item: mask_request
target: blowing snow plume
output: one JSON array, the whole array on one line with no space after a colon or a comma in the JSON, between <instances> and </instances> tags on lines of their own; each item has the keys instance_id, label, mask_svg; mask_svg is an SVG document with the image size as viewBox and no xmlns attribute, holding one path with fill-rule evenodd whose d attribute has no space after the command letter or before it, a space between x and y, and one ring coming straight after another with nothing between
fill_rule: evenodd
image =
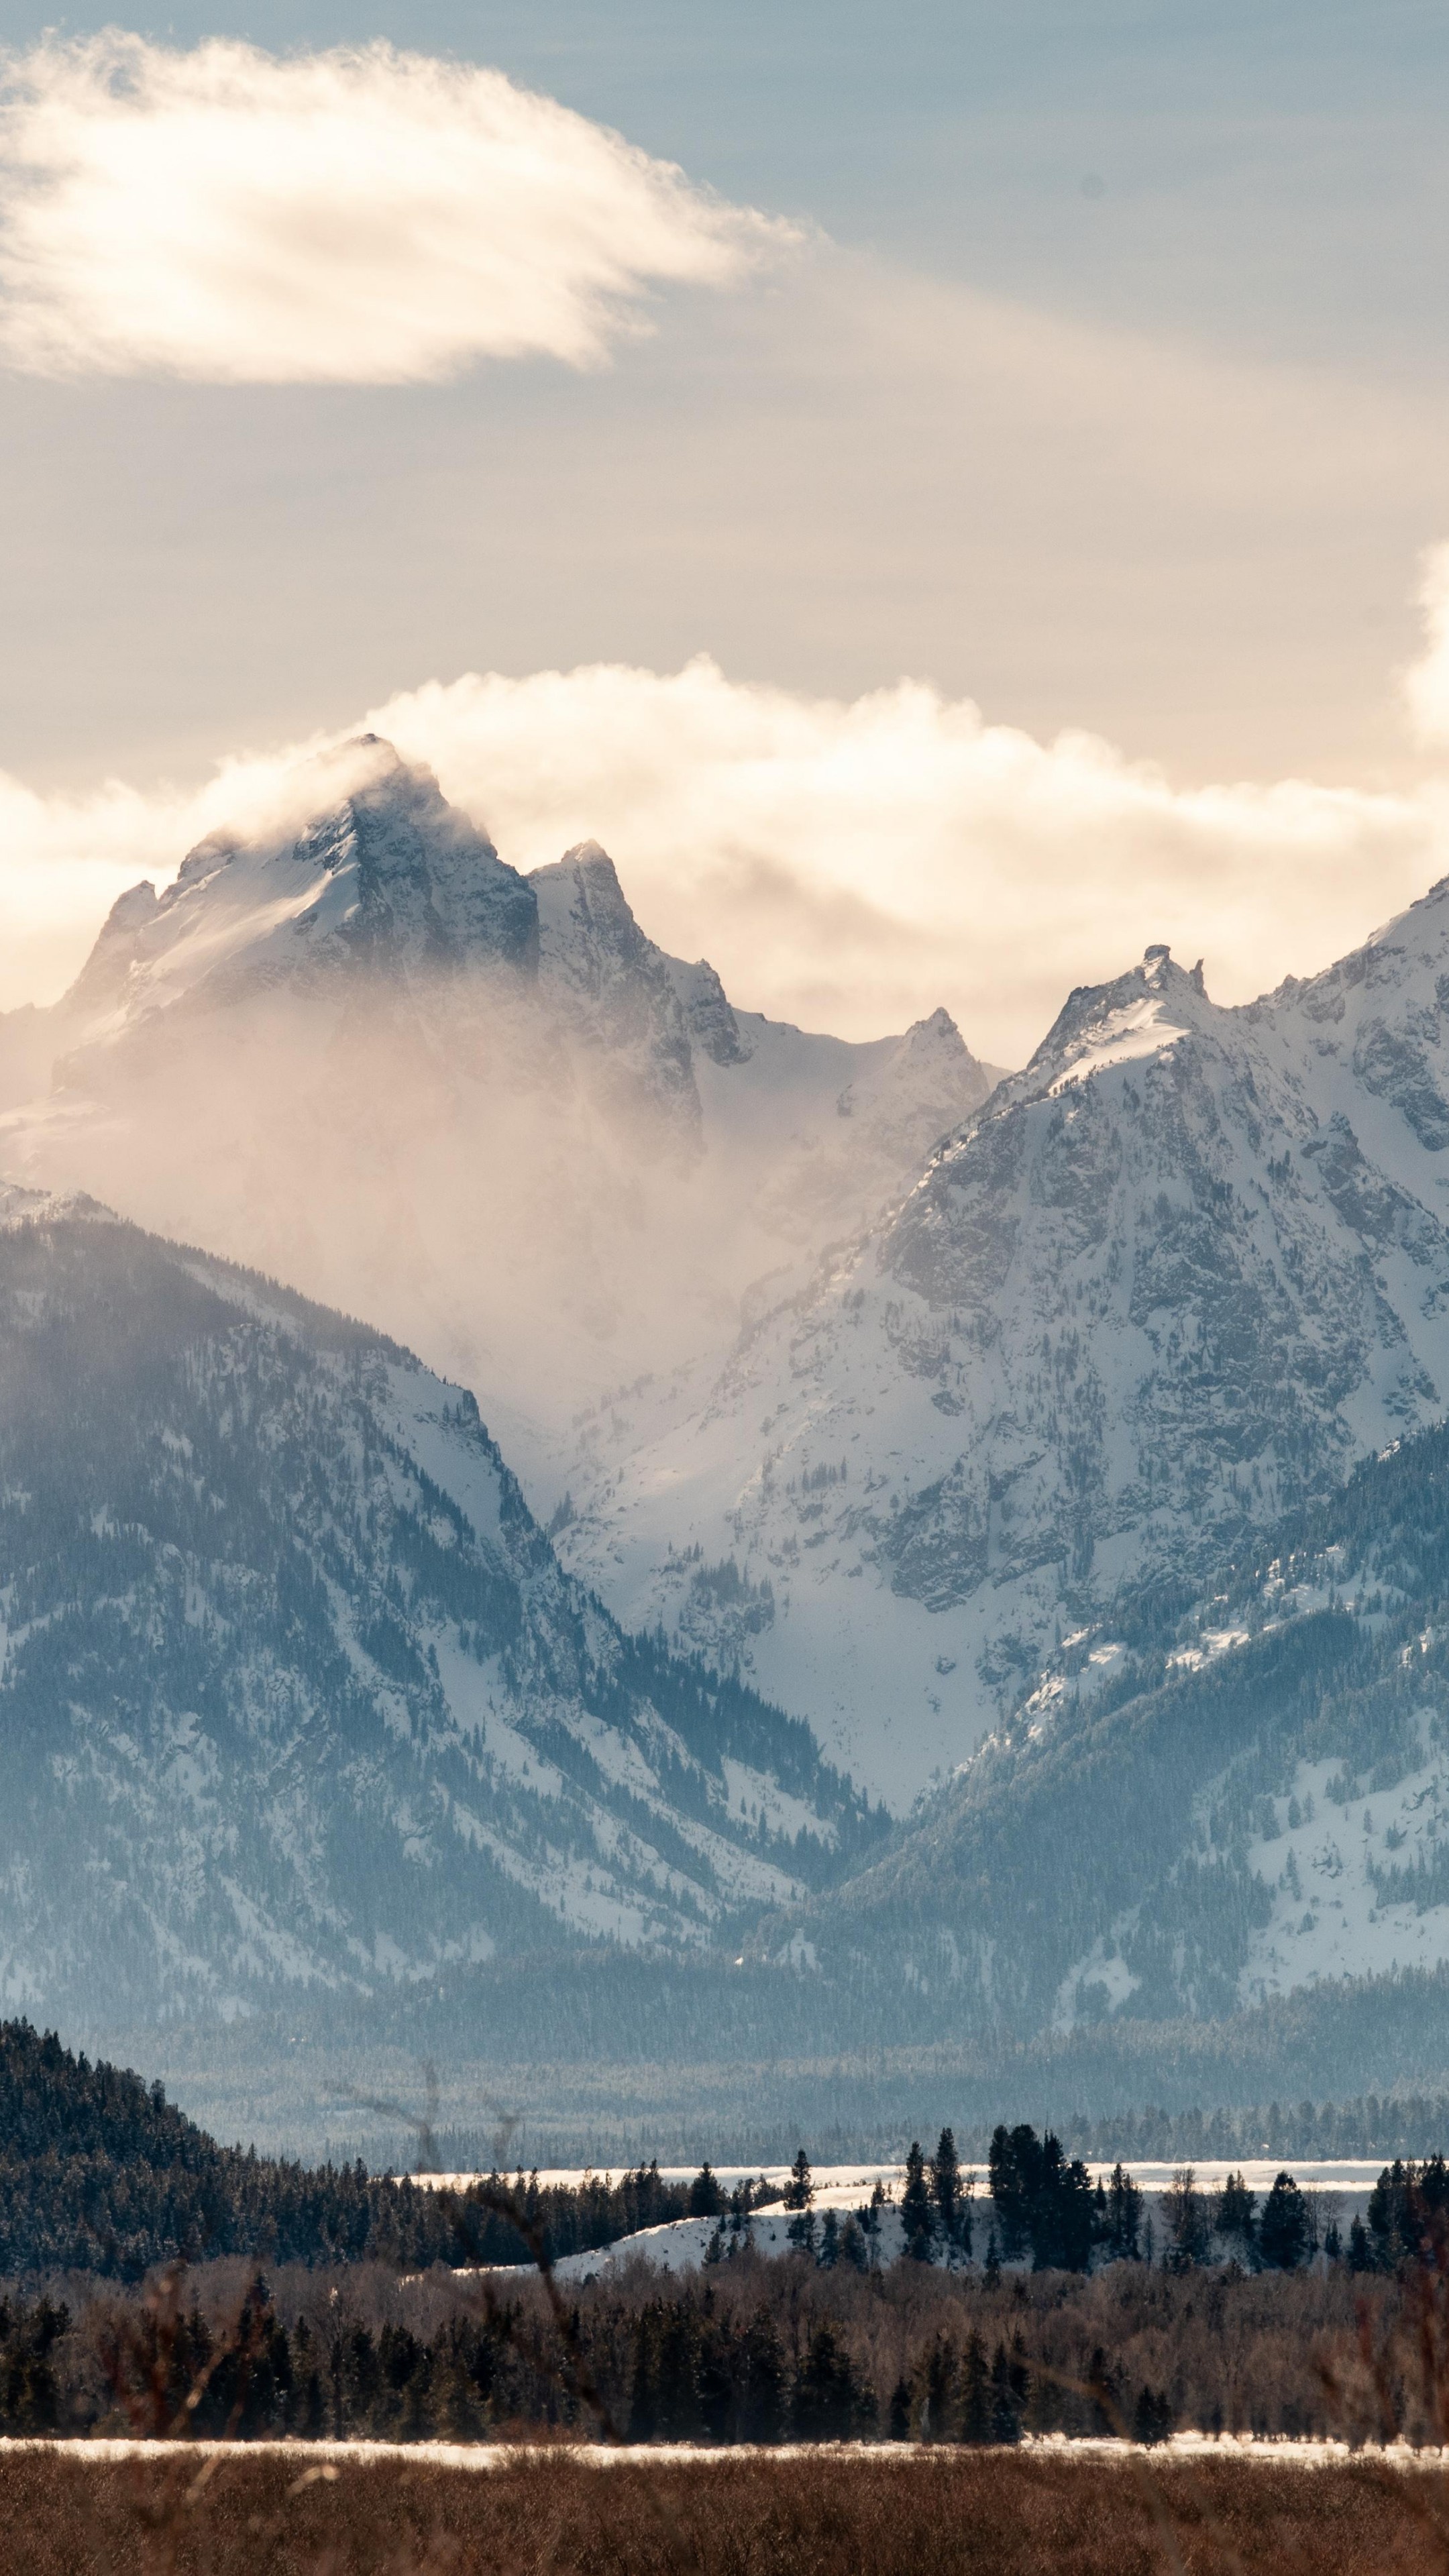
<instances>
[{"instance_id":1,"label":"blowing snow plume","mask_svg":"<svg viewBox=\"0 0 1449 2576\"><path fill-rule=\"evenodd\" d=\"M0 1161L13 1173L92 1191L149 1225L246 1260L379 1323L473 1386L523 1468L539 1477L574 1416L645 1374L720 1361L738 1331L747 1290L765 1275L779 1294L805 1276L823 1241L856 1228L908 1185L923 1154L986 1095L990 1080L943 1011L901 1037L850 1046L735 1011L709 964L671 959L639 928L607 853L587 842L525 878L442 796L432 775L366 736L274 783L241 830L212 830L161 897L145 882L119 899L81 975L60 1005L0 1020Z\"/></svg>"}]
</instances>

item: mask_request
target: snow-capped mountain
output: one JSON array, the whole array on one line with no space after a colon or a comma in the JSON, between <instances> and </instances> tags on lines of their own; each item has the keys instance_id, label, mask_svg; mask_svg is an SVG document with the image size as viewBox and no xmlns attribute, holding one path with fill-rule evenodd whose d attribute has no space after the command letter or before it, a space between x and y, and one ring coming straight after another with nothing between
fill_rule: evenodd
<instances>
[{"instance_id":1,"label":"snow-capped mountain","mask_svg":"<svg viewBox=\"0 0 1449 2576\"><path fill-rule=\"evenodd\" d=\"M1325 1502L1300 1510L1212 1569L1208 1590L1189 1601L1152 1582L1123 1586L1107 1619L1062 1641L1011 1716L881 1860L761 1935L766 1953L807 1962L822 2012L894 2013L897 2032L1059 2046L1105 2026L1139 2056L1142 2081L1160 2082L1187 2021L1230 2022L1244 2031L1284 1999L1296 1997L1299 2034L1319 2020L1320 2085L1369 2090L1412 2068L1442 2067L1449 2025L1449 1430L1442 1425L1386 1448Z\"/></svg>"},{"instance_id":2,"label":"snow-capped mountain","mask_svg":"<svg viewBox=\"0 0 1449 2576\"><path fill-rule=\"evenodd\" d=\"M465 1391L438 1378L398 1346L261 1278L139 1232L93 1204L4 1187L0 1199L0 1988L6 2007L94 2016L245 2010L285 1989L361 2000L402 1984L433 1986L495 1956L597 1943L700 1953L743 1917L840 1868L878 1832L797 1721L621 1632L594 1598L562 1569Z\"/></svg>"},{"instance_id":3,"label":"snow-capped mountain","mask_svg":"<svg viewBox=\"0 0 1449 2576\"><path fill-rule=\"evenodd\" d=\"M564 1490L554 1466L575 1414L645 1372L726 1356L757 1280L798 1286L827 1240L853 1233L910 1184L926 1150L992 1086L944 1012L902 1037L852 1046L733 1010L710 966L670 960L636 924L609 857L592 843L523 878L443 798L433 778L369 737L309 765L288 784L287 808L207 839L160 897L143 884L119 900L74 988L57 1007L0 1018L0 1167L38 1185L91 1191L139 1222L262 1267L387 1328L474 1388L535 1499L550 1511Z\"/></svg>"},{"instance_id":4,"label":"snow-capped mountain","mask_svg":"<svg viewBox=\"0 0 1449 2576\"><path fill-rule=\"evenodd\" d=\"M1449 881L1349 959L1244 1009L1219 1009L1160 946L1112 984L1074 993L1034 1058L938 1147L906 1200L745 1332L724 1370L641 1386L580 1430L564 1551L632 1625L658 1622L705 1653L740 1659L764 1689L809 1717L837 1758L897 1806L963 1757L1015 1698L1055 1637L1093 1617L1123 1582L1152 1574L1189 1584L1227 1539L1340 1482L1357 1458L1446 1409L1449 1373Z\"/></svg>"}]
</instances>

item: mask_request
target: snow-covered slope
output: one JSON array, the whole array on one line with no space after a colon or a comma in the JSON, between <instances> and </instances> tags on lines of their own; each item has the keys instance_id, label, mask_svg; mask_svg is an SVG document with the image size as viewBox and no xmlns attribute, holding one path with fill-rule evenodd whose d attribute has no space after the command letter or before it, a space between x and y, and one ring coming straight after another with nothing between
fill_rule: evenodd
<instances>
[{"instance_id":1,"label":"snow-covered slope","mask_svg":"<svg viewBox=\"0 0 1449 2576\"><path fill-rule=\"evenodd\" d=\"M0 1019L0 1166L39 1185L90 1190L137 1221L263 1267L394 1332L473 1387L544 1512L558 1503L573 1416L646 1373L725 1357L759 1278L798 1286L826 1241L855 1231L911 1183L922 1153L991 1087L944 1012L903 1038L853 1047L734 1011L708 964L672 961L636 925L609 857L588 843L526 879L384 743L366 738L311 765L288 784L288 810L201 845L163 896L141 885L118 902L77 985L59 1006Z\"/></svg>"},{"instance_id":2,"label":"snow-covered slope","mask_svg":"<svg viewBox=\"0 0 1449 2576\"><path fill-rule=\"evenodd\" d=\"M1036 1056L936 1150L906 1201L746 1331L723 1371L644 1386L580 1429L566 1552L624 1615L744 1663L766 1689L806 1714L858 1777L899 1804L966 1755L1054 1639L1146 1569L1189 1581L1227 1537L1340 1480L1358 1456L1445 1409L1449 1381L1449 883L1337 968L1240 1011L1223 1010L1159 947L1110 985L1073 994Z\"/></svg>"},{"instance_id":3,"label":"snow-covered slope","mask_svg":"<svg viewBox=\"0 0 1449 2576\"><path fill-rule=\"evenodd\" d=\"M1216 1563L1196 1600L1150 1580L1122 1587L1107 1617L1055 1647L1010 1717L877 1863L764 1933L767 1955L806 1962L821 1988L819 2011L893 2009L898 2029L1064 2042L1106 2022L1152 2026L1139 2049L1143 2082L1159 2082L1187 2021L1220 2021L1291 1996L1322 2018L1326 2086L1368 2090L1405 2069L1387 1998L1411 1970L1436 1972L1400 2023L1417 2024L1428 2064L1442 2064L1449 1915L1449 1429L1440 1424L1364 1463L1341 1490ZM1390 1980L1347 2005L1347 1981Z\"/></svg>"},{"instance_id":4,"label":"snow-covered slope","mask_svg":"<svg viewBox=\"0 0 1449 2576\"><path fill-rule=\"evenodd\" d=\"M244 2009L288 1987L362 1998L398 1980L433 1984L497 1955L599 1941L700 1951L761 1902L778 1904L870 1842L857 1807L797 1723L621 1634L595 1600L563 1572L466 1394L394 1345L259 1278L137 1232L96 1206L5 1187L0 1200L0 1988L6 2006L84 2015Z\"/></svg>"}]
</instances>

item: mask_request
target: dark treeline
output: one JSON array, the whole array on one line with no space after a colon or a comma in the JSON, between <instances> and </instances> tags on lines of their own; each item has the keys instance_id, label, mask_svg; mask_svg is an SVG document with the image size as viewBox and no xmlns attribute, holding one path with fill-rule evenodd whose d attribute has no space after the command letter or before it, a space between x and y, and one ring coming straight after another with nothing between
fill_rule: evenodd
<instances>
[{"instance_id":1,"label":"dark treeline","mask_svg":"<svg viewBox=\"0 0 1449 2576\"><path fill-rule=\"evenodd\" d=\"M1234 2110L1169 2112L1155 2107L1092 2120L1079 2118L1062 2121L1060 2133L1067 2152L1094 2162L1113 2160L1181 2163L1286 2156L1319 2159L1423 2157L1449 2129L1449 2096L1442 2094L1383 2097L1366 2095L1342 2102L1270 2104ZM971 2153L985 2155L988 2132L971 2132Z\"/></svg>"},{"instance_id":2,"label":"dark treeline","mask_svg":"<svg viewBox=\"0 0 1449 2576\"><path fill-rule=\"evenodd\" d=\"M724 2203L712 2186L667 2184L652 2165L613 2179L591 2178L578 2189L540 2186L535 2176L498 2177L464 2193L435 2191L406 2179L370 2176L361 2163L312 2167L217 2144L140 2077L72 2054L55 2037L18 2022L0 2025L0 2275L84 2270L135 2281L157 2263L238 2255L312 2264L376 2260L419 2269L435 2263L524 2264L541 2252L549 2259L610 2244L625 2234Z\"/></svg>"},{"instance_id":3,"label":"dark treeline","mask_svg":"<svg viewBox=\"0 0 1449 2576\"><path fill-rule=\"evenodd\" d=\"M720 2443L795 2439L1009 2443L1038 2432L1158 2440L1173 2429L1440 2439L1443 2393L1425 2373L1420 2278L1354 2278L1346 2269L1249 2274L1230 2266L1183 2275L1128 2262L1095 2276L1047 2272L984 2278L901 2261L885 2273L822 2272L798 2254L768 2261L746 2250L686 2283L641 2273L571 2293L561 2334L536 2281L516 2284L500 2299L435 2272L404 2281L382 2266L250 2276L237 2264L212 2266L147 2291L92 2284L0 2308L0 2432L123 2431L241 2437L507 2438L534 2433Z\"/></svg>"},{"instance_id":4,"label":"dark treeline","mask_svg":"<svg viewBox=\"0 0 1449 2576\"><path fill-rule=\"evenodd\" d=\"M1156 2105L1092 2117L1067 2115L1050 2121L1066 2153L1092 2163L1248 2161L1263 2157L1316 2159L1423 2158L1449 2131L1449 2092L1361 2095L1345 2101L1272 2102L1241 2108L1172 2110ZM493 2143L482 2131L440 2130L436 2143L440 2163L458 2172L488 2163ZM820 2161L887 2160L895 2151L899 2128L874 2136L865 2144L850 2130L829 2138ZM997 2120L956 2119L952 2123L959 2153L965 2162L985 2163ZM747 2162L761 2151L762 2141L752 2134L735 2142L730 2161ZM670 2161L685 2162L697 2133L697 2119L680 2139ZM905 2077L891 2080L895 2099L927 2089ZM764 2162L779 2162L777 2139L765 2142ZM548 2162L584 2161L562 2151L546 2156ZM934 2094L948 2090L938 2081L929 2088Z\"/></svg>"}]
</instances>

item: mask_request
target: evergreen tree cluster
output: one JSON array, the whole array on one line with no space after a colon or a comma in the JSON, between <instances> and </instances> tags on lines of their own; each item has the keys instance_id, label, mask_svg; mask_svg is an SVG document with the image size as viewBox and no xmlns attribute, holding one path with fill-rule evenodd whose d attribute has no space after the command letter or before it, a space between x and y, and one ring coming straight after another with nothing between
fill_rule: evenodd
<instances>
[{"instance_id":1,"label":"evergreen tree cluster","mask_svg":"<svg viewBox=\"0 0 1449 2576\"><path fill-rule=\"evenodd\" d=\"M1278 2172L1259 2213L1256 2194L1248 2188L1241 2171L1229 2174L1218 2193L1199 2192L1192 2167L1182 2167L1163 2199L1168 2241L1163 2250L1164 2269L1181 2273L1225 2256L1251 2270L1294 2271L1320 2248L1314 2205L1287 2171ZM1332 2262L1344 2253L1336 2221L1323 2238L1323 2250Z\"/></svg>"},{"instance_id":2,"label":"evergreen tree cluster","mask_svg":"<svg viewBox=\"0 0 1449 2576\"><path fill-rule=\"evenodd\" d=\"M1393 2095L1361 2094L1339 2101L1270 2102L1206 2112L1197 2107L1176 2111L1150 2105L1092 2119L1068 2118L1059 2125L1066 2150L1095 2164L1120 2157L1124 2162L1199 2163L1272 2157L1332 2160L1424 2155L1432 2139L1449 2129L1449 2094L1408 2091ZM985 2128L970 2134L967 2153L985 2155L989 2133Z\"/></svg>"},{"instance_id":3,"label":"evergreen tree cluster","mask_svg":"<svg viewBox=\"0 0 1449 2576\"><path fill-rule=\"evenodd\" d=\"M692 2186L665 2182L656 2164L611 2178L587 2176L578 2187L540 2185L536 2176L492 2177L462 2193L433 2190L408 2179L370 2176L362 2164L314 2167L219 2145L137 2075L68 2052L56 2038L19 2021L0 2025L0 2276L75 2269L136 2281L154 2264L231 2254L313 2264L379 2260L416 2269L432 2263L526 2264L540 2251L550 2262L688 2214L701 2195L712 2206L718 2187L707 2166Z\"/></svg>"},{"instance_id":4,"label":"evergreen tree cluster","mask_svg":"<svg viewBox=\"0 0 1449 2576\"><path fill-rule=\"evenodd\" d=\"M953 2130L948 2126L941 2131L935 2155L928 2164L919 2142L912 2142L907 2155L901 2206L903 2246L906 2257L919 2262L935 2260L938 2252L945 2261L970 2260L973 2243L972 2201L974 2177L963 2178Z\"/></svg>"},{"instance_id":5,"label":"evergreen tree cluster","mask_svg":"<svg viewBox=\"0 0 1449 2576\"><path fill-rule=\"evenodd\" d=\"M1449 2248L1449 2169L1441 2153L1420 2162L1396 2160L1381 2173L1369 2200L1365 2223L1355 2218L1350 2233L1349 2260L1354 2270L1394 2272L1417 2260L1428 2260L1441 2267Z\"/></svg>"},{"instance_id":6,"label":"evergreen tree cluster","mask_svg":"<svg viewBox=\"0 0 1449 2576\"><path fill-rule=\"evenodd\" d=\"M1010 2259L1030 2252L1035 2269L1087 2270L1097 2235L1097 2213L1090 2178L1082 2160L1065 2158L1058 2138L1050 2132L1040 2139L1028 2123L1008 2129L1003 2123L993 2133L989 2156L990 2190L1000 2232L1000 2251Z\"/></svg>"}]
</instances>

